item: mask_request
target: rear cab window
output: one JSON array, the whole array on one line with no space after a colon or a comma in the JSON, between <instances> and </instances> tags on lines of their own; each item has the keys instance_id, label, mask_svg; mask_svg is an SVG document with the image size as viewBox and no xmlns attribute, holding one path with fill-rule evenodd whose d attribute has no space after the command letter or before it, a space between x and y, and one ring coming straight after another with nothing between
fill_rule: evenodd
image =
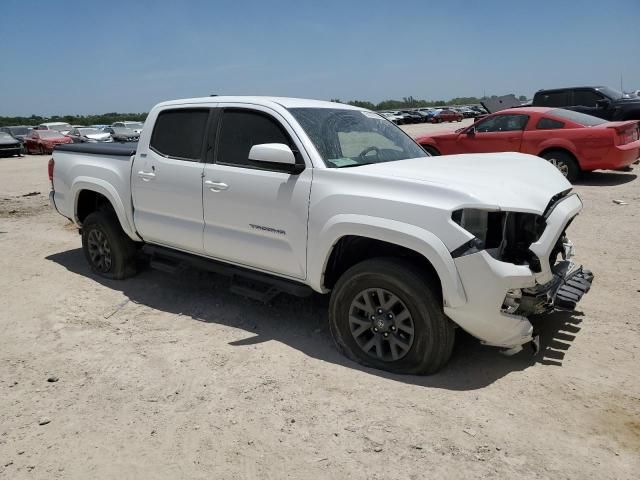
<instances>
[{"instance_id":1,"label":"rear cab window","mask_svg":"<svg viewBox=\"0 0 640 480\"><path fill-rule=\"evenodd\" d=\"M149 147L155 152L163 156L186 161L201 161L206 128L209 115L209 109L177 109L161 111L156 119Z\"/></svg>"}]
</instances>

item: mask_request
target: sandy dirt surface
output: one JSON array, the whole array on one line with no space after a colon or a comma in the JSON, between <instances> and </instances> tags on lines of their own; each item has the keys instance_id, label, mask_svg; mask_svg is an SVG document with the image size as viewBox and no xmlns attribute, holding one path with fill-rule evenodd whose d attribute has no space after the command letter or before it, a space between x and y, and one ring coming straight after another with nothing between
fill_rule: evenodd
<instances>
[{"instance_id":1,"label":"sandy dirt surface","mask_svg":"<svg viewBox=\"0 0 640 480\"><path fill-rule=\"evenodd\" d=\"M468 478L631 479L640 476L640 329L640 191L637 173L592 173L577 186L586 206L569 230L580 260L596 273L594 286L573 314L558 313L538 318L544 350L535 359L527 350L510 359L462 334L448 367L431 377L398 376L364 368L341 357L333 347L326 327L326 298L299 299L281 295L268 306L230 294L227 279L193 270L175 275L150 270L126 281L106 281L90 273L82 253L78 233L67 221L47 208L46 157L0 158L0 478L77 479L212 479L387 479ZM412 135L432 126L410 126ZM436 126L457 129L460 124Z\"/></svg>"}]
</instances>

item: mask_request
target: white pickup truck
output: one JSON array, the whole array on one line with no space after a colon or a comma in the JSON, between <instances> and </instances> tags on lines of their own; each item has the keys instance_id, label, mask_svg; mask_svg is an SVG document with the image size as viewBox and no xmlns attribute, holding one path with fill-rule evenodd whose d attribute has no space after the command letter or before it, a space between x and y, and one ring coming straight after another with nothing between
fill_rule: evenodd
<instances>
[{"instance_id":1,"label":"white pickup truck","mask_svg":"<svg viewBox=\"0 0 640 480\"><path fill-rule=\"evenodd\" d=\"M300 99L261 97L208 97L164 102L152 108L137 145L58 145L49 164L51 206L81 229L83 250L94 273L117 280L135 273L141 257L165 271L186 263L233 276L232 289L265 300L280 291L294 294L331 293L328 326L339 349L354 360L373 367L400 373L427 374L439 370L450 358L457 326L489 345L513 354L537 339L527 316L556 309L573 309L591 284L593 274L572 262L573 248L564 231L583 206L579 197L555 167L538 157L516 153L430 157L400 129L374 112L336 103Z\"/></svg>"}]
</instances>

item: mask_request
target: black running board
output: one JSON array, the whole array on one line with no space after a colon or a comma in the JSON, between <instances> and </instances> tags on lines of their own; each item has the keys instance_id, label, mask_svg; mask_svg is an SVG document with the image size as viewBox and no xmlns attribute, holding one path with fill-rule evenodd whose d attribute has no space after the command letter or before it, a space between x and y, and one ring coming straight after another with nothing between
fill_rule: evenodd
<instances>
[{"instance_id":1,"label":"black running board","mask_svg":"<svg viewBox=\"0 0 640 480\"><path fill-rule=\"evenodd\" d=\"M271 300L280 293L285 293L300 297L307 297L312 294L312 290L309 286L290 280L241 267L160 246L146 244L142 248L143 253L150 257L149 267L168 273L176 273L189 266L199 269L231 277L231 292L266 303Z\"/></svg>"}]
</instances>

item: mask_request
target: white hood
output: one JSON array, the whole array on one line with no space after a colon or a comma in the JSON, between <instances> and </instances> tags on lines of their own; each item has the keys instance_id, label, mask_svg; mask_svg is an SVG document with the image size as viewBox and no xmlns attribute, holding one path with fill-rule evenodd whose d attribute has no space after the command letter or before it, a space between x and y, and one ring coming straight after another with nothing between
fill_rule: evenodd
<instances>
[{"instance_id":1,"label":"white hood","mask_svg":"<svg viewBox=\"0 0 640 480\"><path fill-rule=\"evenodd\" d=\"M501 153L452 155L421 158L367 165L354 168L365 174L372 174L377 176L402 178L441 186L474 197L488 205L493 205L496 209L543 213L553 195L571 189L571 185L557 169L548 162L537 156L512 152Z\"/></svg>"}]
</instances>

